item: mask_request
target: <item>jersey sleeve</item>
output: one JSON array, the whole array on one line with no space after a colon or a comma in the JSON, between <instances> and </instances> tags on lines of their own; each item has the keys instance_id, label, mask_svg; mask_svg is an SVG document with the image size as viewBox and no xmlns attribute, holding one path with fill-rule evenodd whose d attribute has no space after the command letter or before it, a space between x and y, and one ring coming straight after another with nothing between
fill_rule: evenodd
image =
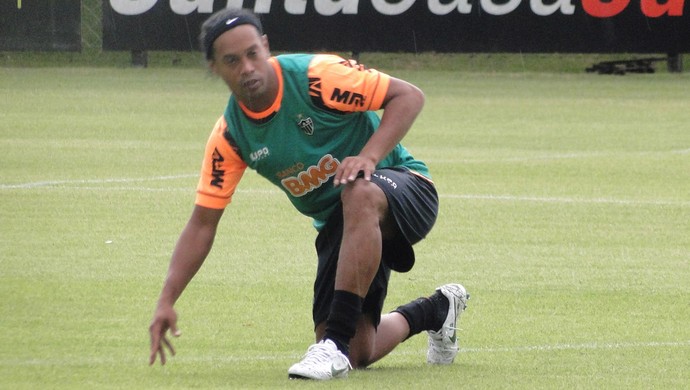
<instances>
[{"instance_id":1,"label":"jersey sleeve","mask_svg":"<svg viewBox=\"0 0 690 390\"><path fill-rule=\"evenodd\" d=\"M199 181L197 187L197 191L195 203L200 206L216 209L224 209L230 202L238 184L247 166L224 136L228 126L223 115L217 122L207 142Z\"/></svg>"},{"instance_id":2,"label":"jersey sleeve","mask_svg":"<svg viewBox=\"0 0 690 390\"><path fill-rule=\"evenodd\" d=\"M310 87L309 93L312 98L321 101L326 107L343 112L373 111L381 109L390 83L390 75L372 69L368 69L352 60L347 60L334 55L316 55L310 64L308 72Z\"/></svg>"}]
</instances>

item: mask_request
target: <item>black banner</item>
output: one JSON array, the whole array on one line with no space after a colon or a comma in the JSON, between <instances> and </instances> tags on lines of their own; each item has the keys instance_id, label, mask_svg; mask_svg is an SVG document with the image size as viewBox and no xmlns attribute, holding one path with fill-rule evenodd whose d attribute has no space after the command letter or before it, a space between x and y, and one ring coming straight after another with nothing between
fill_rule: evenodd
<instances>
[{"instance_id":1,"label":"black banner","mask_svg":"<svg viewBox=\"0 0 690 390\"><path fill-rule=\"evenodd\" d=\"M252 0L103 0L103 47L107 50L198 50L197 39L200 25L212 12L227 6L250 8L260 16L274 51L327 51L480 52L643 53L690 53L690 0Z\"/></svg>"},{"instance_id":2,"label":"black banner","mask_svg":"<svg viewBox=\"0 0 690 390\"><path fill-rule=\"evenodd\" d=\"M11 51L81 51L81 15L80 0L0 0L0 50Z\"/></svg>"}]
</instances>

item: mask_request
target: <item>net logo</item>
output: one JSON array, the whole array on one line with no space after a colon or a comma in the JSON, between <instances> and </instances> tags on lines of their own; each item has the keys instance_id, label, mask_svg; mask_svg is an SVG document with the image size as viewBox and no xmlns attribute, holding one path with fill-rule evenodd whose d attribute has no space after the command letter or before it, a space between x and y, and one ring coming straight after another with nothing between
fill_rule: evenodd
<instances>
[{"instance_id":1,"label":"net logo","mask_svg":"<svg viewBox=\"0 0 690 390\"><path fill-rule=\"evenodd\" d=\"M309 167L295 176L284 178L281 182L282 186L294 197L301 197L314 190L320 187L335 175L336 170L340 162L330 154L326 154L321 158L317 164Z\"/></svg>"},{"instance_id":2,"label":"net logo","mask_svg":"<svg viewBox=\"0 0 690 390\"><path fill-rule=\"evenodd\" d=\"M395 2L384 0L372 0L371 5L380 15L395 16L408 11L417 1L426 1L428 10L435 15L447 15L454 12L465 14L471 14L475 5L484 13L497 16L506 15L514 11L524 2L529 2L529 7L534 14L542 16L552 15L558 12L565 15L572 15L575 11L575 3L580 3L584 12L593 17L606 18L618 15L628 7L633 0L478 0L460 0L443 1L439 0L402 0ZM647 17L655 18L665 16L683 16L685 0L640 0L640 12ZM331 16L338 14L348 15L358 15L360 0L315 0L313 6L318 15ZM158 3L166 0L109 0L110 5L114 11L122 15L138 15L148 12ZM195 12L212 14L215 0L168 0L171 11L179 15L187 15ZM307 11L307 0L283 0L283 8L289 15L304 15ZM260 14L270 14L273 0L257 0L254 4L254 12ZM244 7L245 0L228 0L226 4L230 7ZM18 0L18 7L21 8L21 0Z\"/></svg>"}]
</instances>

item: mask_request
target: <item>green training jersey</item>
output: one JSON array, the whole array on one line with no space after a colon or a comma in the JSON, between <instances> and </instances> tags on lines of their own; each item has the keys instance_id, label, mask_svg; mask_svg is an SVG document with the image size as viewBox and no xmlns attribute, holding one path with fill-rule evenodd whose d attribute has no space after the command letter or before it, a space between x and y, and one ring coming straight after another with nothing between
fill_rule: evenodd
<instances>
[{"instance_id":1,"label":"green training jersey","mask_svg":"<svg viewBox=\"0 0 690 390\"><path fill-rule=\"evenodd\" d=\"M251 113L231 95L220 125L224 128L222 138L212 136L209 142L225 142L230 144L230 148L207 147L207 151L220 155L205 159L214 162L216 173L208 176L209 183L219 179L233 189L241 175L228 175L228 181L223 176L226 171L234 172L241 171L245 167L224 167L231 163L251 168L280 188L299 212L312 218L318 230L339 203L341 187L333 186L333 177L338 166L345 157L358 155L380 124L380 119L374 111L381 108L390 80L388 75L361 66L336 56L296 54L273 57L270 61L278 74L279 86L277 102L269 112ZM398 144L376 167L404 167L431 179L426 165L412 156L402 145ZM221 149L227 155L230 149L240 159L227 159L221 155ZM211 187L200 183L200 189ZM224 160L218 165L218 157Z\"/></svg>"}]
</instances>

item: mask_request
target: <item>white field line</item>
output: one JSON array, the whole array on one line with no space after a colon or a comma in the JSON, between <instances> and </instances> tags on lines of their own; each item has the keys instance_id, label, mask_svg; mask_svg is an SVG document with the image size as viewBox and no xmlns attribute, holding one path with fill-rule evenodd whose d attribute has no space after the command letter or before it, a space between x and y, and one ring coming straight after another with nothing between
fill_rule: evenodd
<instances>
[{"instance_id":1,"label":"white field line","mask_svg":"<svg viewBox=\"0 0 690 390\"><path fill-rule=\"evenodd\" d=\"M660 151L646 151L623 153L603 152L580 152L551 154L528 156L523 157L519 156L513 157L483 158L439 159L429 158L424 160L428 162L441 163L471 164L484 163L518 163L525 162L576 159L598 158L602 157L619 156L625 157L636 156L646 156L665 155L669 154L674 155L683 155L690 154L690 149L676 149L678 150Z\"/></svg>"},{"instance_id":2,"label":"white field line","mask_svg":"<svg viewBox=\"0 0 690 390\"><path fill-rule=\"evenodd\" d=\"M131 184L186 179L198 177L198 174L182 174L178 175L158 176L144 178L121 178L74 180L43 181L14 184L0 184L0 190L35 189L69 189L101 191L107 190L111 191L178 192L194 192L196 188L192 186L176 187L149 187L133 185L115 186L97 186L104 184ZM690 201L617 199L613 198L587 198L553 197L514 195L482 194L440 194L440 198L474 200L520 202L550 203L565 204L608 204L642 206L690 206ZM283 194L278 190L240 189L236 192L241 193L273 195Z\"/></svg>"},{"instance_id":3,"label":"white field line","mask_svg":"<svg viewBox=\"0 0 690 390\"><path fill-rule=\"evenodd\" d=\"M532 346L502 347L466 348L460 348L459 353L464 354L487 353L491 354L512 353L562 351L609 350L627 349L656 348L668 349L682 347L690 347L690 340L686 341L664 342L636 342L624 343L618 342L606 343L564 344ZM292 358L297 359L302 355L297 353L286 353L288 354L244 357L245 356L221 356L209 359L216 361L244 361L286 359ZM413 355L426 356L426 349L422 350L407 350L403 351L397 350L392 352L392 355L410 356ZM201 361L206 360L203 358L191 358L186 360Z\"/></svg>"},{"instance_id":4,"label":"white field line","mask_svg":"<svg viewBox=\"0 0 690 390\"><path fill-rule=\"evenodd\" d=\"M54 188L52 187L62 188L66 187L71 188L83 188L79 185L86 184L100 184L123 183L127 184L131 183L159 181L180 179L185 178L198 177L198 174L182 174L180 175L157 176L145 178L123 178L101 179L71 180L47 181L32 182L16 184L0 184L0 190L11 189L30 189L47 187Z\"/></svg>"},{"instance_id":5,"label":"white field line","mask_svg":"<svg viewBox=\"0 0 690 390\"><path fill-rule=\"evenodd\" d=\"M71 180L44 181L15 184L0 184L0 190L11 189L29 189L41 187L62 187L62 188L86 184L130 183L169 180L198 177L198 174L181 174L177 175L158 176L143 178L97 179ZM585 158L611 155L611 153L605 152L585 152L581 153L568 153L526 157L510 157L486 160L484 159L471 159L455 162L464 163L489 162L513 162L543 160L551 160L581 158ZM629 153L635 155L674 154L690 154L690 148L665 151L645 151Z\"/></svg>"},{"instance_id":6,"label":"white field line","mask_svg":"<svg viewBox=\"0 0 690 390\"><path fill-rule=\"evenodd\" d=\"M440 194L441 198L476 200L503 201L513 202L518 201L524 202L547 203L554 203L565 204L569 203L576 204L580 203L630 205L674 206L690 206L690 201L643 200L618 199L608 198L581 198L559 197L546 197L524 196L502 195L480 194Z\"/></svg>"},{"instance_id":7,"label":"white field line","mask_svg":"<svg viewBox=\"0 0 690 390\"><path fill-rule=\"evenodd\" d=\"M690 347L690 340L686 341L640 342L617 342L601 343L565 344L506 347L492 347L460 348L460 354L492 354L545 352L560 351L595 351L633 349L666 349ZM103 364L146 364L146 357L119 360L100 357L90 357L82 356L74 357L67 356L58 358L8 359L0 359L0 367L43 366L73 366ZM301 358L301 351L292 353L285 353L265 355L253 355L239 354L185 357L183 353L171 358L171 361L190 362L207 362L220 363L294 360ZM418 355L423 358L426 354L426 350L410 350L402 351L398 350L393 352L390 356L405 356Z\"/></svg>"},{"instance_id":8,"label":"white field line","mask_svg":"<svg viewBox=\"0 0 690 390\"><path fill-rule=\"evenodd\" d=\"M574 350L578 351L589 350L610 350L625 349L648 348L663 348L690 347L690 340L686 341L650 342L622 342L600 343L568 344L545 345L539 346L503 347L471 348L461 348L459 352L470 353L505 353L541 351L555 351Z\"/></svg>"}]
</instances>

